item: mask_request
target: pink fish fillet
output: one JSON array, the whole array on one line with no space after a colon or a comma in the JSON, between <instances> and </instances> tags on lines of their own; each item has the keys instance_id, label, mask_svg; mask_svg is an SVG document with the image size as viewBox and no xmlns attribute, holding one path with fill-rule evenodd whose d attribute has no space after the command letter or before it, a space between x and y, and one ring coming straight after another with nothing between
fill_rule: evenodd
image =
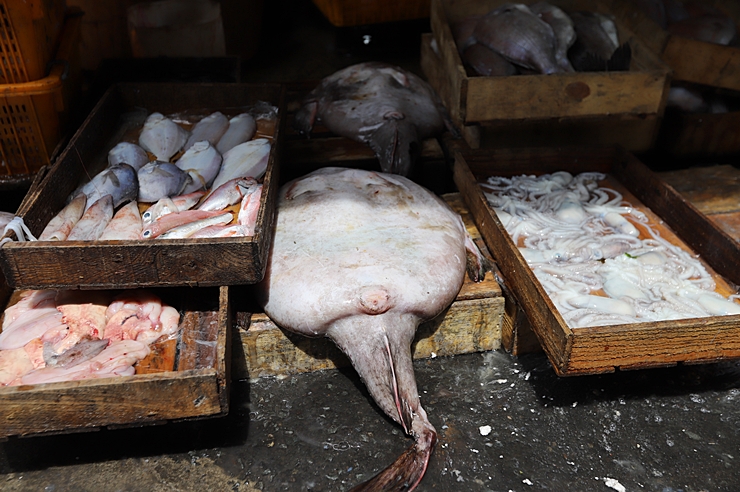
<instances>
[{"instance_id":1,"label":"pink fish fillet","mask_svg":"<svg viewBox=\"0 0 740 492\"><path fill-rule=\"evenodd\" d=\"M62 314L62 321L68 328L67 332L61 339L55 340L50 339L52 333L45 334L44 341L48 341L53 344L53 353L60 354L73 347L83 339L100 339L106 325L106 310L109 304L110 300L106 294L98 291L61 291L57 297L57 308Z\"/></svg>"},{"instance_id":2,"label":"pink fish fillet","mask_svg":"<svg viewBox=\"0 0 740 492\"><path fill-rule=\"evenodd\" d=\"M66 328L62 320L62 314L54 308L45 308L37 310L36 316L28 318L23 322L16 321L12 324L0 334L0 349L13 349L22 347L34 339L41 337L49 330L57 330Z\"/></svg>"},{"instance_id":3,"label":"pink fish fillet","mask_svg":"<svg viewBox=\"0 0 740 492\"><path fill-rule=\"evenodd\" d=\"M125 340L137 340L148 344L163 336L176 332L179 326L179 312L170 306L162 305L161 300L151 292L145 291L130 291L119 296L108 308L106 312L108 319L105 329L104 336L112 341Z\"/></svg>"},{"instance_id":4,"label":"pink fish fillet","mask_svg":"<svg viewBox=\"0 0 740 492\"><path fill-rule=\"evenodd\" d=\"M200 210L222 210L240 201L248 189L258 184L254 178L250 177L240 177L228 181L211 192L197 208Z\"/></svg>"},{"instance_id":5,"label":"pink fish fillet","mask_svg":"<svg viewBox=\"0 0 740 492\"><path fill-rule=\"evenodd\" d=\"M90 206L77 223L69 234L67 240L71 241L76 240L95 240L99 238L105 228L112 218L113 214L113 199L111 195L105 195Z\"/></svg>"},{"instance_id":6,"label":"pink fish fillet","mask_svg":"<svg viewBox=\"0 0 740 492\"><path fill-rule=\"evenodd\" d=\"M162 216L153 222L142 231L142 238L147 239L153 239L169 230L191 222L222 214L222 211L187 210L185 211L172 213Z\"/></svg>"},{"instance_id":7,"label":"pink fish fillet","mask_svg":"<svg viewBox=\"0 0 740 492\"><path fill-rule=\"evenodd\" d=\"M55 298L58 291L52 290L27 290L22 293L19 301L5 310L2 326L4 330L9 324L28 311L35 308L48 307L55 307Z\"/></svg>"},{"instance_id":8,"label":"pink fish fillet","mask_svg":"<svg viewBox=\"0 0 740 492\"><path fill-rule=\"evenodd\" d=\"M81 193L68 204L54 217L50 221L42 232L38 239L42 241L49 240L66 240L68 236L83 214L85 210L87 199L86 195Z\"/></svg>"},{"instance_id":9,"label":"pink fish fillet","mask_svg":"<svg viewBox=\"0 0 740 492\"><path fill-rule=\"evenodd\" d=\"M257 218L260 207L260 202L262 190L262 185L258 185L251 189L242 199L237 219L238 224L242 226L244 230L245 236L252 236L254 235Z\"/></svg>"},{"instance_id":10,"label":"pink fish fillet","mask_svg":"<svg viewBox=\"0 0 740 492\"><path fill-rule=\"evenodd\" d=\"M104 230L99 239L102 240L137 240L141 238L141 233L143 228L141 216L136 201L131 201L120 209L113 217Z\"/></svg>"},{"instance_id":11,"label":"pink fish fillet","mask_svg":"<svg viewBox=\"0 0 740 492\"><path fill-rule=\"evenodd\" d=\"M34 368L32 361L27 352L22 347L9 350L0 350L0 386L8 385L10 383L33 370Z\"/></svg>"},{"instance_id":12,"label":"pink fish fillet","mask_svg":"<svg viewBox=\"0 0 740 492\"><path fill-rule=\"evenodd\" d=\"M24 346L24 349L28 355L33 365L34 370L45 366L45 363L43 355L44 344L41 338L37 338L32 340Z\"/></svg>"},{"instance_id":13,"label":"pink fish fillet","mask_svg":"<svg viewBox=\"0 0 740 492\"><path fill-rule=\"evenodd\" d=\"M116 376L133 374L132 366L149 354L150 350L146 344L133 340L125 340L111 344L99 354L91 359L72 366L64 367L46 367L32 371L26 374L11 384L36 384Z\"/></svg>"}]
</instances>

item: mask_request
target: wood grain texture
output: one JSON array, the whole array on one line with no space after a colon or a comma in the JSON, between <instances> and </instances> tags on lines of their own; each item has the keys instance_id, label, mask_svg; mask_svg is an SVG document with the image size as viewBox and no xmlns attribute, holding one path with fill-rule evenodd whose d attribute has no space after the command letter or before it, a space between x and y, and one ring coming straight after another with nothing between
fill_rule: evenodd
<instances>
[{"instance_id":1,"label":"wood grain texture","mask_svg":"<svg viewBox=\"0 0 740 492\"><path fill-rule=\"evenodd\" d=\"M660 178L671 186L695 206L701 212L708 215L720 213L728 213L740 211L740 169L730 165L715 165L711 166L699 166L690 168L659 173Z\"/></svg>"},{"instance_id":2,"label":"wood grain texture","mask_svg":"<svg viewBox=\"0 0 740 492\"><path fill-rule=\"evenodd\" d=\"M740 357L740 315L572 329L566 325L483 196L477 181L492 175L538 174L558 170L566 170L574 174L587 170L605 172L616 179L631 195L625 196L633 205L646 212L653 211L653 226L659 229L662 235L685 249L699 254L725 295L737 291L740 245L631 155L622 149L530 149L456 153L455 180L503 276L505 289L510 289L515 302L519 303L536 335L559 375L591 374L613 371L617 368L636 368L671 365L681 362L708 361ZM507 320L505 324L505 345L513 351L516 342L518 313L515 307L507 307ZM667 225L658 224L662 219Z\"/></svg>"},{"instance_id":3,"label":"wood grain texture","mask_svg":"<svg viewBox=\"0 0 740 492\"><path fill-rule=\"evenodd\" d=\"M147 241L141 240L78 242L9 242L0 249L0 264L10 286L14 288L85 288L89 289L130 288L145 286L209 286L232 285L258 282L264 274L267 252L272 235L275 199L279 178L279 155L282 126L281 118L274 130L274 143L263 184L264 188L254 236L245 238L197 239ZM38 236L50 219L66 204L66 200L79 183L98 173L107 163L107 152L126 135L140 127L147 112L159 111L165 114L192 112L207 114L217 109L227 114L240 112L260 101L266 101L278 107L279 119L284 114L284 87L278 84L123 84L114 85L97 104L60 156L35 189L30 191L18 212L32 232Z\"/></svg>"},{"instance_id":4,"label":"wood grain texture","mask_svg":"<svg viewBox=\"0 0 740 492\"><path fill-rule=\"evenodd\" d=\"M437 74L427 73L428 77L445 101L452 115L464 124L510 120L534 120L550 118L616 115L662 115L668 83L668 68L631 32L623 26L618 25L621 42L630 42L633 58L631 69L625 72L587 72L546 75L520 75L504 77L484 77L467 75L457 51L449 25L471 14L483 14L506 3L498 0L470 1L433 0L431 8L431 24L441 68ZM552 3L566 11L581 10L606 11L600 3L571 0L559 0ZM575 86L583 89L577 91L569 90Z\"/></svg>"},{"instance_id":5,"label":"wood grain texture","mask_svg":"<svg viewBox=\"0 0 740 492\"><path fill-rule=\"evenodd\" d=\"M493 272L487 272L485 279L477 283L472 281L466 276L463 286L451 306L436 318L419 326L412 347L413 358L425 358L499 349L501 342L501 328L504 310L504 298ZM235 378L240 379L292 374L348 366L349 362L342 352L327 338L310 338L283 331L263 312L252 313L238 312L235 325L241 345L234 353L235 358L233 373ZM476 229L459 192L442 195L446 202L461 215L474 241L481 241L480 234ZM491 259L487 250L481 242L482 252Z\"/></svg>"}]
</instances>

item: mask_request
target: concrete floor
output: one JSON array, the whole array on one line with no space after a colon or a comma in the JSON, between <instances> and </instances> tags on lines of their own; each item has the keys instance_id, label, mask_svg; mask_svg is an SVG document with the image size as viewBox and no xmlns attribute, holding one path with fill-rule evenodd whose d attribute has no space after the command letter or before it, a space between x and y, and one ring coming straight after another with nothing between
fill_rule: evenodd
<instances>
[{"instance_id":1,"label":"concrete floor","mask_svg":"<svg viewBox=\"0 0 740 492\"><path fill-rule=\"evenodd\" d=\"M534 491L740 491L740 361L559 379L542 353L515 358L502 351L417 361L414 367L423 405L439 433L439 442L419 491ZM346 490L385 467L412 442L375 406L352 369L233 383L230 414L223 418L138 428L20 439L0 443L0 491L157 491ZM284 81L318 79L354 62L370 59L390 60L418 73L418 52L415 48L386 50L361 45L362 29L335 30L324 21L310 2L294 0L266 7L261 53L243 64L242 81ZM376 41L395 35L377 31ZM385 46L399 44L392 38Z\"/></svg>"}]
</instances>

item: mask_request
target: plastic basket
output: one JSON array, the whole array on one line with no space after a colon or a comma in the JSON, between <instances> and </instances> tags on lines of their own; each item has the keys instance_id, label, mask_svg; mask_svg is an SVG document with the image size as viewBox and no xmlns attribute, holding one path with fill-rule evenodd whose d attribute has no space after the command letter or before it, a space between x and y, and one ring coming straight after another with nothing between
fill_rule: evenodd
<instances>
[{"instance_id":1,"label":"plastic basket","mask_svg":"<svg viewBox=\"0 0 740 492\"><path fill-rule=\"evenodd\" d=\"M78 12L67 16L60 39L58 52L48 76L30 82L10 84L0 84L0 185L7 186L20 185L31 181L35 173L43 166L49 164L50 158L62 135L62 128L77 79L79 61L78 50L80 27L80 16Z\"/></svg>"},{"instance_id":2,"label":"plastic basket","mask_svg":"<svg viewBox=\"0 0 740 492\"><path fill-rule=\"evenodd\" d=\"M40 79L47 75L48 69L47 65L56 52L65 19L65 0L0 0L0 83L21 83Z\"/></svg>"}]
</instances>

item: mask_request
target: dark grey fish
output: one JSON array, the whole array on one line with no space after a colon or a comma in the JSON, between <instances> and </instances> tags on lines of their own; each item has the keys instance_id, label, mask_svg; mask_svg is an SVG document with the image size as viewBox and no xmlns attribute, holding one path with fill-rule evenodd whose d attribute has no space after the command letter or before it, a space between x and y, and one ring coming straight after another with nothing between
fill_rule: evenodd
<instances>
[{"instance_id":1,"label":"dark grey fish","mask_svg":"<svg viewBox=\"0 0 740 492\"><path fill-rule=\"evenodd\" d=\"M124 163L120 163L108 167L95 176L92 180L77 190L70 198L76 196L81 192L87 196L87 201L86 210L102 197L106 195L112 195L114 208L125 202L137 199L139 187L136 170L131 165Z\"/></svg>"},{"instance_id":2,"label":"dark grey fish","mask_svg":"<svg viewBox=\"0 0 740 492\"><path fill-rule=\"evenodd\" d=\"M191 181L191 177L188 172L179 168L173 163L158 161L154 161L140 168L138 173L139 187L139 195L138 200L141 202L156 202L163 198L181 194L183 190Z\"/></svg>"},{"instance_id":3,"label":"dark grey fish","mask_svg":"<svg viewBox=\"0 0 740 492\"><path fill-rule=\"evenodd\" d=\"M93 358L99 354L108 346L109 339L94 339L87 337L82 339L76 344L63 352L58 354L53 351L53 344L49 342L43 342L43 355L44 361L47 367L65 367L72 366Z\"/></svg>"},{"instance_id":4,"label":"dark grey fish","mask_svg":"<svg viewBox=\"0 0 740 492\"><path fill-rule=\"evenodd\" d=\"M307 136L318 121L334 133L369 145L378 157L382 171L406 176L420 153L422 140L442 133L446 129L455 130L441 101L429 84L417 76L399 67L378 62L366 62L345 68L323 79L317 87L309 93L295 117L294 128Z\"/></svg>"},{"instance_id":5,"label":"dark grey fish","mask_svg":"<svg viewBox=\"0 0 740 492\"><path fill-rule=\"evenodd\" d=\"M538 17L524 4L505 4L500 7L491 11L480 19L474 31L473 36L477 42L497 52L512 63L545 74L559 73L563 72L556 59L557 39L551 26Z\"/></svg>"},{"instance_id":6,"label":"dark grey fish","mask_svg":"<svg viewBox=\"0 0 740 492\"><path fill-rule=\"evenodd\" d=\"M577 37L575 42L569 51L568 56L574 68L578 71L605 71L628 70L631 59L631 48L627 42L620 46L616 25L610 17L596 12L581 11L570 13Z\"/></svg>"},{"instance_id":7,"label":"dark grey fish","mask_svg":"<svg viewBox=\"0 0 740 492\"><path fill-rule=\"evenodd\" d=\"M517 74L517 68L498 53L479 43L475 43L465 49L461 56L463 62L472 68L478 74L484 76L509 76Z\"/></svg>"},{"instance_id":8,"label":"dark grey fish","mask_svg":"<svg viewBox=\"0 0 740 492\"><path fill-rule=\"evenodd\" d=\"M576 35L571 18L561 9L547 2L538 2L529 6L530 10L552 28L557 40L557 45L555 53L555 57L560 67L566 72L573 72L574 70L568 58L567 53L569 49L576 40Z\"/></svg>"}]
</instances>

